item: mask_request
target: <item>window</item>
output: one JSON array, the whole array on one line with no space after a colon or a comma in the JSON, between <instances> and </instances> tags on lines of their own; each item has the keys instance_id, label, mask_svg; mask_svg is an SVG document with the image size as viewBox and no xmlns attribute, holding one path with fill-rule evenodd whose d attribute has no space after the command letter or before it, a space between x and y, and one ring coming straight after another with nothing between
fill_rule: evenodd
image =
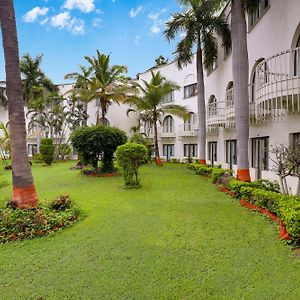
<instances>
[{"instance_id":1,"label":"window","mask_svg":"<svg viewBox=\"0 0 300 300\"><path fill-rule=\"evenodd\" d=\"M207 68L207 75L208 75L214 71L217 67L217 62L215 59L212 64L208 66L210 67Z\"/></svg>"},{"instance_id":2,"label":"window","mask_svg":"<svg viewBox=\"0 0 300 300\"><path fill-rule=\"evenodd\" d=\"M197 83L195 83L190 85L184 86L184 98L188 98L196 95L197 93Z\"/></svg>"},{"instance_id":3,"label":"window","mask_svg":"<svg viewBox=\"0 0 300 300\"><path fill-rule=\"evenodd\" d=\"M215 141L211 142L208 142L208 157L211 162L212 166L216 160L217 162L217 142Z\"/></svg>"},{"instance_id":4,"label":"window","mask_svg":"<svg viewBox=\"0 0 300 300\"><path fill-rule=\"evenodd\" d=\"M208 114L209 116L213 116L217 115L217 100L215 96L211 96L208 102Z\"/></svg>"},{"instance_id":5,"label":"window","mask_svg":"<svg viewBox=\"0 0 300 300\"><path fill-rule=\"evenodd\" d=\"M233 106L234 104L234 96L233 83L232 81L227 85L226 94L226 107L228 108Z\"/></svg>"},{"instance_id":6,"label":"window","mask_svg":"<svg viewBox=\"0 0 300 300\"><path fill-rule=\"evenodd\" d=\"M164 97L163 103L168 103L176 101L174 99L174 93L173 91L171 92Z\"/></svg>"},{"instance_id":7,"label":"window","mask_svg":"<svg viewBox=\"0 0 300 300\"><path fill-rule=\"evenodd\" d=\"M145 122L144 125L144 133L147 137L151 134L153 133L153 126L151 126L149 122Z\"/></svg>"},{"instance_id":8,"label":"window","mask_svg":"<svg viewBox=\"0 0 300 300\"><path fill-rule=\"evenodd\" d=\"M232 166L237 164L237 141L235 140L227 140L226 143L226 164L227 162L230 166L230 169L232 169Z\"/></svg>"},{"instance_id":9,"label":"window","mask_svg":"<svg viewBox=\"0 0 300 300\"><path fill-rule=\"evenodd\" d=\"M175 155L174 146L174 144L163 144L163 157L164 155L167 159L168 160Z\"/></svg>"},{"instance_id":10,"label":"window","mask_svg":"<svg viewBox=\"0 0 300 300\"><path fill-rule=\"evenodd\" d=\"M174 120L172 116L169 116L165 117L163 124L163 132L168 133L174 132Z\"/></svg>"},{"instance_id":11,"label":"window","mask_svg":"<svg viewBox=\"0 0 300 300\"><path fill-rule=\"evenodd\" d=\"M295 76L299 76L300 74L300 48L299 50L300 46L300 35L299 35L296 46L296 48L299 48L295 50L294 65L294 74Z\"/></svg>"},{"instance_id":12,"label":"window","mask_svg":"<svg viewBox=\"0 0 300 300\"><path fill-rule=\"evenodd\" d=\"M260 0L260 2L259 6L254 12L250 13L249 12L248 19L248 30L250 31L255 25L269 7L270 5L270 1L268 0Z\"/></svg>"},{"instance_id":13,"label":"window","mask_svg":"<svg viewBox=\"0 0 300 300\"><path fill-rule=\"evenodd\" d=\"M28 147L28 155L32 156L36 154L37 152L37 145L35 144L28 144L27 149Z\"/></svg>"},{"instance_id":14,"label":"window","mask_svg":"<svg viewBox=\"0 0 300 300\"><path fill-rule=\"evenodd\" d=\"M195 119L196 121L195 115L194 113L190 113L190 117L186 120L184 122L184 131L191 131L192 129L192 125L195 124Z\"/></svg>"},{"instance_id":15,"label":"window","mask_svg":"<svg viewBox=\"0 0 300 300\"><path fill-rule=\"evenodd\" d=\"M191 158L192 157L197 157L198 155L198 145L196 144L186 144L182 145L184 146L184 156L187 157Z\"/></svg>"},{"instance_id":16,"label":"window","mask_svg":"<svg viewBox=\"0 0 300 300\"><path fill-rule=\"evenodd\" d=\"M298 133L293 133L292 138L292 145L294 149L300 152L300 132Z\"/></svg>"},{"instance_id":17,"label":"window","mask_svg":"<svg viewBox=\"0 0 300 300\"><path fill-rule=\"evenodd\" d=\"M253 138L252 141L252 168L256 168L260 171L264 170L268 170L269 164L269 137L262 137L258 138Z\"/></svg>"}]
</instances>

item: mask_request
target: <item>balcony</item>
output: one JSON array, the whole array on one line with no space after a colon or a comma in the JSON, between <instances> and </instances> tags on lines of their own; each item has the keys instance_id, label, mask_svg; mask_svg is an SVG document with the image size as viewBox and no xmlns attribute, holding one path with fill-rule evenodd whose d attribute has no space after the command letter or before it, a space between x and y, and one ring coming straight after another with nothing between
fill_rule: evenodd
<instances>
[{"instance_id":1,"label":"balcony","mask_svg":"<svg viewBox=\"0 0 300 300\"><path fill-rule=\"evenodd\" d=\"M165 126L163 127L159 127L158 130L158 137L161 138L176 138L176 127L174 126Z\"/></svg>"},{"instance_id":2,"label":"balcony","mask_svg":"<svg viewBox=\"0 0 300 300\"><path fill-rule=\"evenodd\" d=\"M218 131L219 127L224 127L225 125L224 105L224 102L215 102L208 104L206 123L207 123L207 132L214 132Z\"/></svg>"},{"instance_id":3,"label":"balcony","mask_svg":"<svg viewBox=\"0 0 300 300\"><path fill-rule=\"evenodd\" d=\"M178 126L178 129L177 133L179 138L191 137L195 137L198 136L198 126L195 124L186 124Z\"/></svg>"},{"instance_id":4,"label":"balcony","mask_svg":"<svg viewBox=\"0 0 300 300\"><path fill-rule=\"evenodd\" d=\"M295 48L293 49L289 49L262 61L257 66L255 72L254 94L255 104L255 114L257 122L260 123L271 121L281 121L289 114L300 113L300 48Z\"/></svg>"}]
</instances>

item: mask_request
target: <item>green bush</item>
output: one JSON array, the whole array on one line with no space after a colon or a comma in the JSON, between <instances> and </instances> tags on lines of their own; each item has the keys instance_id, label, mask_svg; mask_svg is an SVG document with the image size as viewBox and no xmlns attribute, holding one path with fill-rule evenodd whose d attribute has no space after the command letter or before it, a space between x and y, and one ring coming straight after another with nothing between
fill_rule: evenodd
<instances>
[{"instance_id":1,"label":"green bush","mask_svg":"<svg viewBox=\"0 0 300 300\"><path fill-rule=\"evenodd\" d=\"M60 145L59 144L57 151L58 157L62 160L64 160L66 156L70 155L70 154L72 150L70 146L71 145L69 145L65 143L64 143Z\"/></svg>"},{"instance_id":2,"label":"green bush","mask_svg":"<svg viewBox=\"0 0 300 300\"><path fill-rule=\"evenodd\" d=\"M52 203L42 205L34 209L19 209L8 207L0 210L0 243L28 238L32 238L39 236L47 235L55 231L72 224L78 219L79 213L76 209L72 208L59 209L59 210L52 209Z\"/></svg>"},{"instance_id":3,"label":"green bush","mask_svg":"<svg viewBox=\"0 0 300 300\"><path fill-rule=\"evenodd\" d=\"M233 171L228 169L223 169L216 167L217 168L213 168L211 174L213 184L214 183L219 183L222 177L231 177L233 175Z\"/></svg>"},{"instance_id":4,"label":"green bush","mask_svg":"<svg viewBox=\"0 0 300 300\"><path fill-rule=\"evenodd\" d=\"M250 183L252 187L262 189L268 191L275 192L279 193L280 192L280 188L278 183L276 181L272 181L265 179L259 179Z\"/></svg>"},{"instance_id":5,"label":"green bush","mask_svg":"<svg viewBox=\"0 0 300 300\"><path fill-rule=\"evenodd\" d=\"M4 181L0 181L0 189L7 187L9 184L8 182Z\"/></svg>"},{"instance_id":6,"label":"green bush","mask_svg":"<svg viewBox=\"0 0 300 300\"><path fill-rule=\"evenodd\" d=\"M53 162L54 160L54 156L55 148L53 144L53 140L49 138L45 138L41 140L40 151L43 160L46 164L50 166Z\"/></svg>"},{"instance_id":7,"label":"green bush","mask_svg":"<svg viewBox=\"0 0 300 300\"><path fill-rule=\"evenodd\" d=\"M251 187L251 186L250 182L245 182L238 180L234 178L231 178L230 183L229 181L228 189L236 194L236 197L240 199L242 196L241 189L245 187Z\"/></svg>"},{"instance_id":8,"label":"green bush","mask_svg":"<svg viewBox=\"0 0 300 300\"><path fill-rule=\"evenodd\" d=\"M101 157L102 164L101 173L110 173L114 171L113 160L113 156L118 146L126 143L127 139L125 132L117 128L108 126L100 125L95 126L87 127L82 127L78 129L72 134L71 139L73 145L77 150L84 163L88 163L92 165L95 170L98 171L98 162Z\"/></svg>"},{"instance_id":9,"label":"green bush","mask_svg":"<svg viewBox=\"0 0 300 300\"><path fill-rule=\"evenodd\" d=\"M211 166L207 165L203 165L196 163L191 163L190 165L189 163L187 167L192 170L195 171L196 175L210 176L214 168Z\"/></svg>"},{"instance_id":10,"label":"green bush","mask_svg":"<svg viewBox=\"0 0 300 300\"><path fill-rule=\"evenodd\" d=\"M147 160L148 154L148 150L144 145L130 142L129 143L122 145L117 148L116 153L117 164L120 169L124 179L126 187L138 187L140 184L140 180L138 177L138 168Z\"/></svg>"},{"instance_id":11,"label":"green bush","mask_svg":"<svg viewBox=\"0 0 300 300\"><path fill-rule=\"evenodd\" d=\"M43 163L44 162L42 157L41 153L37 153L32 156L32 161L36 163Z\"/></svg>"}]
</instances>

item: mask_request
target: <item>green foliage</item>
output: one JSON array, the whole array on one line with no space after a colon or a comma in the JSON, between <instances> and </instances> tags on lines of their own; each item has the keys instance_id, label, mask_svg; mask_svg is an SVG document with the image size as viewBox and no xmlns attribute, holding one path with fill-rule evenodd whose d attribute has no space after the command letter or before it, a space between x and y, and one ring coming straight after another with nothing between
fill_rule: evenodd
<instances>
[{"instance_id":1,"label":"green foliage","mask_svg":"<svg viewBox=\"0 0 300 300\"><path fill-rule=\"evenodd\" d=\"M0 189L7 187L9 184L7 181L0 181Z\"/></svg>"},{"instance_id":2,"label":"green foliage","mask_svg":"<svg viewBox=\"0 0 300 300\"><path fill-rule=\"evenodd\" d=\"M32 238L39 236L47 235L62 228L73 224L79 218L79 213L76 209L72 208L70 199L64 196L60 196L54 201L49 204L51 205L42 205L35 209L17 209L9 207L0 210L0 243L4 243L10 241ZM57 199L61 199L59 204Z\"/></svg>"},{"instance_id":3,"label":"green foliage","mask_svg":"<svg viewBox=\"0 0 300 300\"><path fill-rule=\"evenodd\" d=\"M187 167L192 170L195 171L196 175L211 176L212 172L214 168L212 166L208 165L202 165L198 163L191 163L190 165L189 163Z\"/></svg>"},{"instance_id":4,"label":"green foliage","mask_svg":"<svg viewBox=\"0 0 300 300\"><path fill-rule=\"evenodd\" d=\"M225 176L229 177L233 175L233 171L228 169L223 169L216 167L212 169L211 175L213 183L218 183L221 178Z\"/></svg>"},{"instance_id":5,"label":"green foliage","mask_svg":"<svg viewBox=\"0 0 300 300\"><path fill-rule=\"evenodd\" d=\"M55 148L53 144L53 140L49 138L45 138L41 140L40 151L43 160L46 164L50 166L53 162L54 160L54 156Z\"/></svg>"},{"instance_id":6,"label":"green foliage","mask_svg":"<svg viewBox=\"0 0 300 300\"><path fill-rule=\"evenodd\" d=\"M109 173L114 170L113 163L113 157L114 153L118 146L126 143L127 138L125 133L121 130L117 128L101 125L97 125L99 126L82 127L77 130L72 134L71 138L73 146L75 147L83 160L83 162L91 164L95 170L98 170L98 162L101 157L102 166L101 171L103 173Z\"/></svg>"},{"instance_id":7,"label":"green foliage","mask_svg":"<svg viewBox=\"0 0 300 300\"><path fill-rule=\"evenodd\" d=\"M72 151L70 145L64 143L60 145L59 144L58 151L58 155L61 160L64 160L66 156L70 155L71 151Z\"/></svg>"},{"instance_id":8,"label":"green foliage","mask_svg":"<svg viewBox=\"0 0 300 300\"><path fill-rule=\"evenodd\" d=\"M143 145L147 148L147 155L148 153L147 160L150 161L151 159L152 151L151 144L147 138L142 134L138 133L136 133L130 138L130 142L131 142Z\"/></svg>"},{"instance_id":9,"label":"green foliage","mask_svg":"<svg viewBox=\"0 0 300 300\"><path fill-rule=\"evenodd\" d=\"M37 153L32 156L32 161L36 163L41 163L45 162L43 160L42 154L41 153Z\"/></svg>"},{"instance_id":10,"label":"green foliage","mask_svg":"<svg viewBox=\"0 0 300 300\"><path fill-rule=\"evenodd\" d=\"M55 199L54 200L50 202L49 207L54 210L61 211L68 210L66 209L71 209L72 205L71 198L70 199L69 195L61 195Z\"/></svg>"},{"instance_id":11,"label":"green foliage","mask_svg":"<svg viewBox=\"0 0 300 300\"><path fill-rule=\"evenodd\" d=\"M228 189L236 194L236 197L240 199L242 196L241 189L244 187L250 187L251 189L251 183L249 182L245 182L238 180L234 178L230 178L232 179L229 181Z\"/></svg>"},{"instance_id":12,"label":"green foliage","mask_svg":"<svg viewBox=\"0 0 300 300\"><path fill-rule=\"evenodd\" d=\"M124 145L118 146L116 153L117 164L121 170L125 183L125 187L138 187L140 184L140 180L138 177L138 167L146 161L148 156L148 152L147 148L143 145L131 142Z\"/></svg>"}]
</instances>

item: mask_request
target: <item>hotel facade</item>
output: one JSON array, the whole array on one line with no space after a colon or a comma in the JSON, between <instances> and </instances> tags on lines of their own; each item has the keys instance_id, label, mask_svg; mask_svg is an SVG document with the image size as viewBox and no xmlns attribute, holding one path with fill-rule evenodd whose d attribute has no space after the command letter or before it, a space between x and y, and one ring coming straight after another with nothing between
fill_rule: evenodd
<instances>
[{"instance_id":1,"label":"hotel facade","mask_svg":"<svg viewBox=\"0 0 300 300\"><path fill-rule=\"evenodd\" d=\"M294 145L300 142L300 0L261 0L259 9L252 15L247 15L249 67L250 136L249 141L249 158L252 181L259 178L276 179L276 175L273 171L273 156L271 152L272 147L279 144ZM215 165L219 164L226 168L236 170L237 152L237 144L236 140L232 64L232 53L224 50L219 42L217 62L209 70L204 72L205 92L207 115L207 161ZM167 160L197 158L199 153L197 119L197 104L196 63L194 58L192 63L179 70L175 61L162 67L156 67L139 74L138 80L150 80L152 71L160 71L163 76L179 85L181 90L175 91L166 98L166 103L173 103L185 106L191 113L190 120L184 121L172 115L166 115L158 129L160 155ZM130 135L130 129L137 124L137 116L133 114L126 116L127 106L115 104L109 108L107 119L109 124L120 128ZM97 101L88 104L88 125L96 124ZM147 124L141 124L141 131L153 140L153 129ZM30 156L36 144L36 137L28 136L28 149ZM221 12L230 24L231 20L230 3ZM296 178L291 177L288 182L290 189L294 192L296 188ZM7 112L0 107L0 121L7 122ZM72 85L59 85L60 89L64 94Z\"/></svg>"}]
</instances>

